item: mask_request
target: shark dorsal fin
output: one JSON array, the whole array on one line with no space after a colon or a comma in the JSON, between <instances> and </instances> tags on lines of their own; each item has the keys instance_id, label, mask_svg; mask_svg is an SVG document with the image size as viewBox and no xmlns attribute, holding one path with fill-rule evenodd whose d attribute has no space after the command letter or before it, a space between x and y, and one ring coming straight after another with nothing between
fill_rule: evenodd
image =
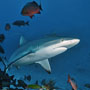
<instances>
[{"instance_id":1,"label":"shark dorsal fin","mask_svg":"<svg viewBox=\"0 0 90 90\"><path fill-rule=\"evenodd\" d=\"M48 59L44 59L46 60L35 62L41 65L48 73L51 73L51 69Z\"/></svg>"},{"instance_id":2,"label":"shark dorsal fin","mask_svg":"<svg viewBox=\"0 0 90 90\"><path fill-rule=\"evenodd\" d=\"M27 41L22 35L20 38L20 46L27 42Z\"/></svg>"}]
</instances>

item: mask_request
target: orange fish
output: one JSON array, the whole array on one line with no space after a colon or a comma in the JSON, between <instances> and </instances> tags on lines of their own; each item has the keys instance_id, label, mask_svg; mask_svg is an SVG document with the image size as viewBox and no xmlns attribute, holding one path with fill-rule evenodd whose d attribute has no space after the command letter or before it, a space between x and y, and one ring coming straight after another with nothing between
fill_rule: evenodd
<instances>
[{"instance_id":1,"label":"orange fish","mask_svg":"<svg viewBox=\"0 0 90 90\"><path fill-rule=\"evenodd\" d=\"M22 10L21 13L23 16L30 16L31 19L34 15L35 14L40 14L41 13L40 10L42 10L41 4L39 5L34 1L32 2L30 2L25 5Z\"/></svg>"},{"instance_id":2,"label":"orange fish","mask_svg":"<svg viewBox=\"0 0 90 90\"><path fill-rule=\"evenodd\" d=\"M72 90L77 90L77 86L73 79L69 76L71 75L68 75L68 81L72 87Z\"/></svg>"}]
</instances>

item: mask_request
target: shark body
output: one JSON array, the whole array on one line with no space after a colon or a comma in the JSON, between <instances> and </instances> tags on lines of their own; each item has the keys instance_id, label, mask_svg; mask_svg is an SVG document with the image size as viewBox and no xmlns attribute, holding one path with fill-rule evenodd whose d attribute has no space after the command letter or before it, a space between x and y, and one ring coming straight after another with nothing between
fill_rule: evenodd
<instances>
[{"instance_id":1,"label":"shark body","mask_svg":"<svg viewBox=\"0 0 90 90\"><path fill-rule=\"evenodd\" d=\"M9 65L8 64L7 69L12 66L18 66L30 64L37 63L41 65L44 69L50 73L51 71L51 69L48 59L53 57L66 51L68 51L66 50L76 45L80 42L80 40L75 38L69 38L57 36L52 36L46 37L42 39L37 40L29 42L26 41L28 40L25 40L23 36L21 36L20 41L20 46L11 56L9 60L10 61L11 61Z\"/></svg>"}]
</instances>

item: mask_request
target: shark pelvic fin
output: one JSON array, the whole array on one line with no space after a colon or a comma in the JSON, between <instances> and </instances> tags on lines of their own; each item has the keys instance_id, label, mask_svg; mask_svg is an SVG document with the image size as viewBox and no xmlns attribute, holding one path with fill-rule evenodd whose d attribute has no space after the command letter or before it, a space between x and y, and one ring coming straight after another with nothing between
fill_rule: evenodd
<instances>
[{"instance_id":1,"label":"shark pelvic fin","mask_svg":"<svg viewBox=\"0 0 90 90\"><path fill-rule=\"evenodd\" d=\"M51 69L48 59L44 59L46 60L35 62L41 65L49 74L51 73Z\"/></svg>"},{"instance_id":2,"label":"shark pelvic fin","mask_svg":"<svg viewBox=\"0 0 90 90\"><path fill-rule=\"evenodd\" d=\"M22 36L20 38L20 45L22 45L28 41Z\"/></svg>"}]
</instances>

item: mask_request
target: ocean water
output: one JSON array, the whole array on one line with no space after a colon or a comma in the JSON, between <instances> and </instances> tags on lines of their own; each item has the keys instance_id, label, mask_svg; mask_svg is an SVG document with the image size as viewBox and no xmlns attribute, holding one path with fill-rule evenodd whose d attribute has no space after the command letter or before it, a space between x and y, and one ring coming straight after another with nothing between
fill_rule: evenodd
<instances>
[{"instance_id":1,"label":"ocean water","mask_svg":"<svg viewBox=\"0 0 90 90\"><path fill-rule=\"evenodd\" d=\"M8 61L9 59L12 54L19 46L20 37L23 36L28 40L34 40L39 39L43 37L48 34L52 34L55 33L61 36L73 37L78 38L80 39L80 43L76 46L61 54L50 59L50 63L52 71L51 74L49 74L39 65L38 64L28 65L24 67L21 67L19 70L13 69L7 72L12 75L14 74L17 79L21 78L25 75L26 75L30 74L32 78L30 82L31 83L35 82L37 80L41 81L43 79L49 80L51 79L56 81L56 85L64 89L65 90L72 90L69 88L71 88L69 84L67 84L68 76L69 73L72 77L74 77L77 82L78 87L82 89L80 90L90 90L90 88L88 89L85 88L83 84L90 83L90 0L45 0L35 0L37 3L42 5L43 11L41 11L41 14L37 14L31 19L30 17L21 15L21 11L24 6L27 2L31 2L33 0L1 0L0 3L0 34L4 34L5 36L5 40L2 44L3 47L5 51L5 56L7 57ZM12 23L17 20L20 20L29 21L30 25L28 26L23 26L21 27L13 26ZM8 31L5 30L5 26L7 22L8 23L11 25L11 29ZM3 67L2 63L1 65L1 69Z\"/></svg>"}]
</instances>

